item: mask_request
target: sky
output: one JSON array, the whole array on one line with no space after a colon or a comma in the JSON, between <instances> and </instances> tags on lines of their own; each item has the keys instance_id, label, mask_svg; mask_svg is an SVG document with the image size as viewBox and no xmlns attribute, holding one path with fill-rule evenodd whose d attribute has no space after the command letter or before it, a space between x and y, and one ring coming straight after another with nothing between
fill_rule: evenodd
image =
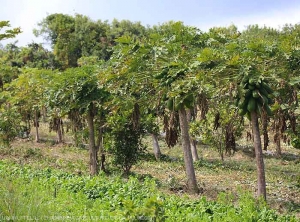
<instances>
[{"instance_id":1,"label":"sky","mask_svg":"<svg viewBox=\"0 0 300 222\"><path fill-rule=\"evenodd\" d=\"M22 33L12 40L1 41L3 45L18 40L17 46L25 46L33 41L39 43L46 42L41 38L36 38L32 32L34 28L38 28L37 24L49 14L60 13L72 15L79 14L85 15L94 20L106 20L111 21L115 18L119 20L126 19L134 22L139 21L144 25L157 25L171 20L176 21L182 21L187 25L195 26L206 32L210 27L221 26L227 26L234 24L241 30L250 25L256 24L280 29L285 24L295 24L300 23L300 0L197 0L0 0L0 20L9 20L12 27L21 27Z\"/></svg>"}]
</instances>

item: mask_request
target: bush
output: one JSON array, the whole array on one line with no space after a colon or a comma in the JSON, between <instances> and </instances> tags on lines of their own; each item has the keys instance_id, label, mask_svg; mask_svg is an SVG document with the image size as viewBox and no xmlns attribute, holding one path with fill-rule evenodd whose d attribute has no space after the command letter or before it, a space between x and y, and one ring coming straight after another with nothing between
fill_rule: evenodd
<instances>
[{"instance_id":1,"label":"bush","mask_svg":"<svg viewBox=\"0 0 300 222\"><path fill-rule=\"evenodd\" d=\"M135 105L134 110L132 111L123 112L122 115L117 114L112 116L107 120L110 130L106 135L105 142L106 149L113 154L113 161L114 165L122 169L126 176L128 175L131 168L138 160L145 151L145 147L142 146L141 142L142 136L145 132L139 118L139 110L138 105Z\"/></svg>"},{"instance_id":2,"label":"bush","mask_svg":"<svg viewBox=\"0 0 300 222\"><path fill-rule=\"evenodd\" d=\"M131 168L138 160L141 155L145 149L141 144L141 134L142 134L140 129L134 129L132 122L127 122L123 126L119 125L118 129L115 129L110 133L112 141L111 146L109 150L113 155L113 163L122 169L127 176Z\"/></svg>"},{"instance_id":3,"label":"bush","mask_svg":"<svg viewBox=\"0 0 300 222\"><path fill-rule=\"evenodd\" d=\"M1 143L6 146L9 146L10 142L14 140L18 135L20 131L20 124L21 120L20 115L13 109L8 107L3 109L0 112L0 143Z\"/></svg>"}]
</instances>

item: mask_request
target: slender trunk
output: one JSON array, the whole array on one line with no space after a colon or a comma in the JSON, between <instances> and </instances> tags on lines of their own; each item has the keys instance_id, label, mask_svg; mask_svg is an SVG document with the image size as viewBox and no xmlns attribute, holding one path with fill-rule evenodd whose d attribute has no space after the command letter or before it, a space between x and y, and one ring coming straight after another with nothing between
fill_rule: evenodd
<instances>
[{"instance_id":1,"label":"slender trunk","mask_svg":"<svg viewBox=\"0 0 300 222\"><path fill-rule=\"evenodd\" d=\"M266 189L265 174L263 157L261 141L260 134L259 130L258 117L256 112L251 112L251 119L254 142L254 146L256 159L257 170L258 196L263 196L263 197L266 201Z\"/></svg>"},{"instance_id":2,"label":"slender trunk","mask_svg":"<svg viewBox=\"0 0 300 222\"><path fill-rule=\"evenodd\" d=\"M95 152L99 153L99 155L101 158L100 166L100 170L105 172L105 157L103 145L103 131L101 122L100 120L100 125L98 129L98 137L96 147L97 151ZM98 154L97 156L97 163L98 161Z\"/></svg>"},{"instance_id":3,"label":"slender trunk","mask_svg":"<svg viewBox=\"0 0 300 222\"><path fill-rule=\"evenodd\" d=\"M190 138L190 144L192 155L193 161L198 161L199 159L198 153L197 150L196 141L194 139ZM192 121L192 114L190 109L186 111L187 113L187 121L190 122Z\"/></svg>"},{"instance_id":4,"label":"slender trunk","mask_svg":"<svg viewBox=\"0 0 300 222\"><path fill-rule=\"evenodd\" d=\"M57 122L58 120L57 125L57 143L62 143L63 141L63 136L62 129L61 118L57 118Z\"/></svg>"},{"instance_id":5,"label":"slender trunk","mask_svg":"<svg viewBox=\"0 0 300 222\"><path fill-rule=\"evenodd\" d=\"M92 108L89 108L89 110L87 114L87 119L89 131L89 146L90 164L90 175L94 176L95 175L98 173L97 158L97 150L95 142L94 122L94 118L92 110Z\"/></svg>"},{"instance_id":6,"label":"slender trunk","mask_svg":"<svg viewBox=\"0 0 300 222\"><path fill-rule=\"evenodd\" d=\"M161 155L160 147L158 142L157 135L156 136L153 132L151 135L152 136L153 144L153 149L156 160L159 160Z\"/></svg>"},{"instance_id":7,"label":"slender trunk","mask_svg":"<svg viewBox=\"0 0 300 222\"><path fill-rule=\"evenodd\" d=\"M276 154L277 156L281 156L281 126L282 128L281 123L281 114L279 109L278 113L279 113L277 120L278 121L274 120L275 122L275 132L274 141L276 144Z\"/></svg>"},{"instance_id":8,"label":"slender trunk","mask_svg":"<svg viewBox=\"0 0 300 222\"><path fill-rule=\"evenodd\" d=\"M264 109L261 116L262 126L263 136L264 144L263 142L264 146L264 150L267 150L267 148L269 144L268 129L267 130L268 126L268 116L265 110Z\"/></svg>"},{"instance_id":9,"label":"slender trunk","mask_svg":"<svg viewBox=\"0 0 300 222\"><path fill-rule=\"evenodd\" d=\"M47 114L47 110L46 107L43 107L42 110L42 119L45 124L47 122L46 118Z\"/></svg>"},{"instance_id":10,"label":"slender trunk","mask_svg":"<svg viewBox=\"0 0 300 222\"><path fill-rule=\"evenodd\" d=\"M187 178L188 180L187 185L188 183L188 189L190 193L198 193L199 191L197 184L195 173L192 156L190 144L190 140L189 133L187 117L186 112L184 108L179 109L179 118L181 131L182 143L182 147L184 155L184 159L186 171Z\"/></svg>"},{"instance_id":11,"label":"slender trunk","mask_svg":"<svg viewBox=\"0 0 300 222\"><path fill-rule=\"evenodd\" d=\"M192 157L194 162L199 160L198 152L197 149L196 140L195 140L191 138L190 139L190 143L191 147Z\"/></svg>"},{"instance_id":12,"label":"slender trunk","mask_svg":"<svg viewBox=\"0 0 300 222\"><path fill-rule=\"evenodd\" d=\"M281 135L279 127L280 126L276 126L276 130L275 134L274 138L275 136L276 150L276 154L277 156L281 156Z\"/></svg>"},{"instance_id":13,"label":"slender trunk","mask_svg":"<svg viewBox=\"0 0 300 222\"><path fill-rule=\"evenodd\" d=\"M36 137L35 141L38 142L40 142L39 131L38 115L38 111L36 110L35 110L35 123Z\"/></svg>"}]
</instances>

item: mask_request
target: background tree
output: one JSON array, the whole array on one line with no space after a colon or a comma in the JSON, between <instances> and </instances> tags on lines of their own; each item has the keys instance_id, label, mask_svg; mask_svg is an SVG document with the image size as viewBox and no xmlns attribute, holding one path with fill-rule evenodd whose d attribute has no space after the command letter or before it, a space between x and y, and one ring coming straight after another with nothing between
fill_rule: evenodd
<instances>
[{"instance_id":1,"label":"background tree","mask_svg":"<svg viewBox=\"0 0 300 222\"><path fill-rule=\"evenodd\" d=\"M20 28L16 28L10 29L10 25L9 21L0 21L0 32L3 28L7 30L4 30L4 33L0 33L0 41L6 39L10 38L14 38L17 35L21 33L21 29Z\"/></svg>"}]
</instances>

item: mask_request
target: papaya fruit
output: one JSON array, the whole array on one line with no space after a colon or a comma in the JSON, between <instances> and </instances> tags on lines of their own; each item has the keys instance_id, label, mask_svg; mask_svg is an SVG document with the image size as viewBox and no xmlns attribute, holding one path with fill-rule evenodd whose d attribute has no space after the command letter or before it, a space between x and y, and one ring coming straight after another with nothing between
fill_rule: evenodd
<instances>
[{"instance_id":1,"label":"papaya fruit","mask_svg":"<svg viewBox=\"0 0 300 222\"><path fill-rule=\"evenodd\" d=\"M247 83L246 82L243 86L244 89L248 89L249 84Z\"/></svg>"},{"instance_id":2,"label":"papaya fruit","mask_svg":"<svg viewBox=\"0 0 300 222\"><path fill-rule=\"evenodd\" d=\"M268 104L274 104L274 103L273 99L269 98L268 99Z\"/></svg>"},{"instance_id":3,"label":"papaya fruit","mask_svg":"<svg viewBox=\"0 0 300 222\"><path fill-rule=\"evenodd\" d=\"M168 99L166 95L167 94L163 94L162 99L162 101L166 101Z\"/></svg>"},{"instance_id":4,"label":"papaya fruit","mask_svg":"<svg viewBox=\"0 0 300 222\"><path fill-rule=\"evenodd\" d=\"M273 90L267 83L263 82L262 81L262 85L265 90L270 94L272 94L274 91Z\"/></svg>"},{"instance_id":5,"label":"papaya fruit","mask_svg":"<svg viewBox=\"0 0 300 222\"><path fill-rule=\"evenodd\" d=\"M251 113L250 112L246 112L246 116L249 121L251 121Z\"/></svg>"},{"instance_id":6,"label":"papaya fruit","mask_svg":"<svg viewBox=\"0 0 300 222\"><path fill-rule=\"evenodd\" d=\"M259 98L259 94L257 90L253 90L255 91L252 91L252 94L253 98Z\"/></svg>"},{"instance_id":7,"label":"papaya fruit","mask_svg":"<svg viewBox=\"0 0 300 222\"><path fill-rule=\"evenodd\" d=\"M239 109L238 113L240 116L244 116L247 112L247 110L241 109Z\"/></svg>"},{"instance_id":8,"label":"papaya fruit","mask_svg":"<svg viewBox=\"0 0 300 222\"><path fill-rule=\"evenodd\" d=\"M173 108L174 103L173 102L173 98L169 98L167 102L167 107L169 110L173 110L174 106Z\"/></svg>"},{"instance_id":9,"label":"papaya fruit","mask_svg":"<svg viewBox=\"0 0 300 222\"><path fill-rule=\"evenodd\" d=\"M264 107L266 111L268 116L272 116L273 114L273 113L270 107L268 106L270 105L265 105Z\"/></svg>"},{"instance_id":10,"label":"papaya fruit","mask_svg":"<svg viewBox=\"0 0 300 222\"><path fill-rule=\"evenodd\" d=\"M188 94L183 101L184 106L190 109L194 107L194 98L193 94Z\"/></svg>"},{"instance_id":11,"label":"papaya fruit","mask_svg":"<svg viewBox=\"0 0 300 222\"><path fill-rule=\"evenodd\" d=\"M243 85L244 84L248 83L249 79L249 77L248 76L244 76L242 80Z\"/></svg>"},{"instance_id":12,"label":"papaya fruit","mask_svg":"<svg viewBox=\"0 0 300 222\"><path fill-rule=\"evenodd\" d=\"M193 94L188 94L185 98L186 101L193 102L194 101L194 97Z\"/></svg>"},{"instance_id":13,"label":"papaya fruit","mask_svg":"<svg viewBox=\"0 0 300 222\"><path fill-rule=\"evenodd\" d=\"M256 113L259 115L261 115L262 109L261 105L258 103L257 102L256 109Z\"/></svg>"},{"instance_id":14,"label":"papaya fruit","mask_svg":"<svg viewBox=\"0 0 300 222\"><path fill-rule=\"evenodd\" d=\"M184 104L182 103L177 103L179 104L175 104L175 111L177 111L183 108L184 108Z\"/></svg>"},{"instance_id":15,"label":"papaya fruit","mask_svg":"<svg viewBox=\"0 0 300 222\"><path fill-rule=\"evenodd\" d=\"M255 86L258 90L259 88L260 90L261 86L260 82L256 82Z\"/></svg>"},{"instance_id":16,"label":"papaya fruit","mask_svg":"<svg viewBox=\"0 0 300 222\"><path fill-rule=\"evenodd\" d=\"M184 107L184 105L182 99L180 97L176 97L174 103L175 101L175 107L174 105L175 111L177 111Z\"/></svg>"},{"instance_id":17,"label":"papaya fruit","mask_svg":"<svg viewBox=\"0 0 300 222\"><path fill-rule=\"evenodd\" d=\"M265 96L268 96L269 92L268 94L267 90L263 87L262 86L259 90L260 93Z\"/></svg>"},{"instance_id":18,"label":"papaya fruit","mask_svg":"<svg viewBox=\"0 0 300 222\"><path fill-rule=\"evenodd\" d=\"M246 90L244 95L247 99L248 98L252 95L252 90L248 89L249 90Z\"/></svg>"},{"instance_id":19,"label":"papaya fruit","mask_svg":"<svg viewBox=\"0 0 300 222\"><path fill-rule=\"evenodd\" d=\"M254 90L255 88L255 86L254 85L250 85L249 83L248 87L250 90Z\"/></svg>"},{"instance_id":20,"label":"papaya fruit","mask_svg":"<svg viewBox=\"0 0 300 222\"><path fill-rule=\"evenodd\" d=\"M247 105L247 101L248 102L245 98L241 98L239 101L238 108L242 109L246 109Z\"/></svg>"},{"instance_id":21,"label":"papaya fruit","mask_svg":"<svg viewBox=\"0 0 300 222\"><path fill-rule=\"evenodd\" d=\"M256 100L252 97L251 97L248 102L247 106L247 110L251 113L251 112L256 110L256 106L257 106Z\"/></svg>"},{"instance_id":22,"label":"papaya fruit","mask_svg":"<svg viewBox=\"0 0 300 222\"><path fill-rule=\"evenodd\" d=\"M251 78L249 80L249 84L255 86L256 82L256 80Z\"/></svg>"}]
</instances>

